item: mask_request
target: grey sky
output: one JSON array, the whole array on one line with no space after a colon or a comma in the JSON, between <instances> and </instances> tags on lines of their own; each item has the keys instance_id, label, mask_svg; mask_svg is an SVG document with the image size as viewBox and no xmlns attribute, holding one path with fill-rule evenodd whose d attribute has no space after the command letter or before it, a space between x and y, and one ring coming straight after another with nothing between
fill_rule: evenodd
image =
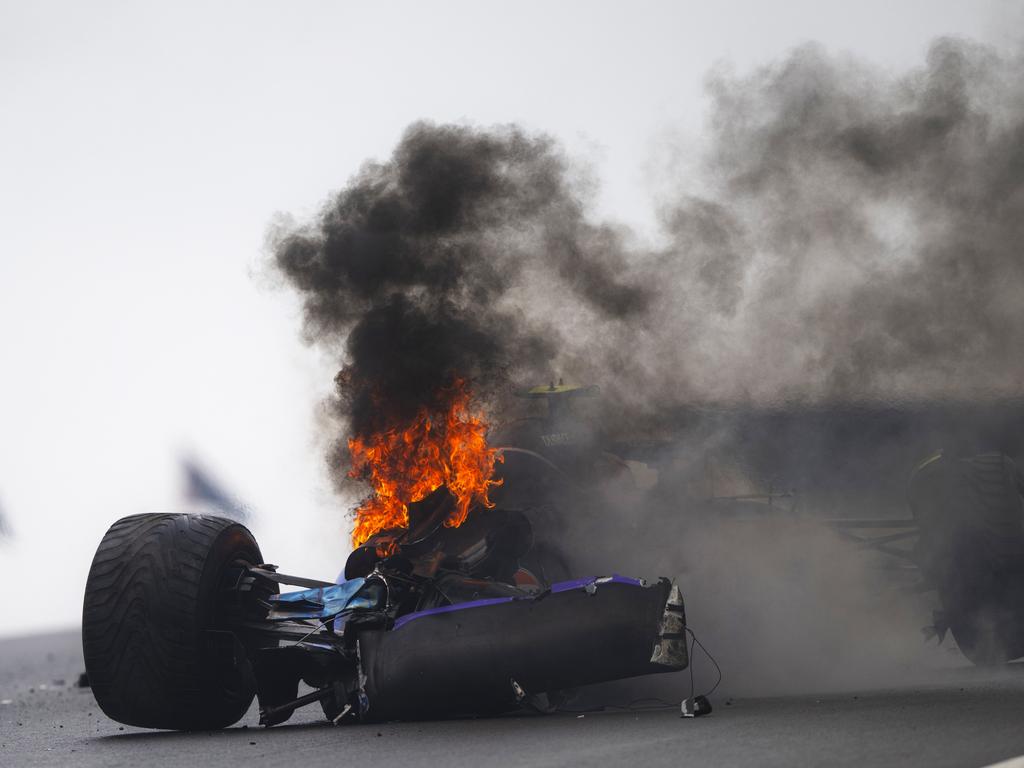
<instances>
[{"instance_id":1,"label":"grey sky","mask_svg":"<svg viewBox=\"0 0 1024 768\"><path fill-rule=\"evenodd\" d=\"M0 399L0 495L16 539L0 547L0 578L9 591L30 579L53 595L45 611L0 614L0 634L76 623L88 561L106 526L121 515L172 507L178 492L177 454L188 450L211 464L255 509L254 529L268 559L292 571L333 578L346 553L345 519L324 478L312 414L336 367L299 343L299 308L290 293L276 289L264 271L263 238L274 213L308 214L368 158L386 156L407 124L420 118L488 124L513 121L550 133L594 167L601 184L596 210L647 232L654 222L652 191L665 182L664 157L683 155L700 141L704 76L715 65L749 70L810 39L897 70L918 64L933 37L952 33L1004 46L1018 45L1023 16L1020 2L958 2L595 2L429 3L257 2L6 2L0 3Z\"/></svg>"}]
</instances>

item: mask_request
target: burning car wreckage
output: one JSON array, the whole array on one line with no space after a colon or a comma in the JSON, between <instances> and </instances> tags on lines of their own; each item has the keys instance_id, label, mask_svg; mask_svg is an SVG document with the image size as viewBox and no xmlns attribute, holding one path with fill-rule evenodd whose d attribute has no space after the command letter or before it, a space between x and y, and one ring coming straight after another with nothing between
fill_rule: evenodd
<instances>
[{"instance_id":1,"label":"burning car wreckage","mask_svg":"<svg viewBox=\"0 0 1024 768\"><path fill-rule=\"evenodd\" d=\"M653 583L617 575L552 581L541 564L526 567L534 548L532 523L524 511L492 504L487 493L502 452L487 446L484 423L466 412L468 398L456 397L443 430L424 415L405 431L387 433L368 443L352 439L353 472L369 480L375 492L357 511L352 550L337 584L286 575L266 563L250 531L235 521L202 515L142 514L114 522L99 546L88 577L83 614L83 647L91 687L103 711L117 721L143 727L190 730L228 727L245 715L255 694L259 700L261 725L284 723L297 708L319 702L328 720L365 722L499 713L525 707L548 712L557 692L583 685L686 668L689 663L683 600L679 588L665 578ZM300 681L314 689L299 696ZM282 584L301 589L281 593Z\"/></svg>"},{"instance_id":2,"label":"burning car wreckage","mask_svg":"<svg viewBox=\"0 0 1024 768\"><path fill-rule=\"evenodd\" d=\"M690 662L682 594L665 578L653 584L617 575L570 579L557 512L574 503L551 488L552 482L579 491L595 477L611 474L606 447L572 415L571 403L595 389L550 385L524 394L545 401L547 417L524 419L496 431L502 448L488 448L486 424L468 412L468 394L457 392L443 425L423 414L404 429L349 441L353 476L369 481L374 492L357 509L352 550L336 584L283 574L265 562L252 534L239 522L205 515L138 515L115 522L99 545L87 582L83 619L83 645L89 682L105 714L127 724L166 729L210 729L238 722L258 695L261 724L284 723L297 708L318 702L333 723L492 714L523 708L552 712L566 689L616 679L686 669ZM1024 655L1024 476L1009 456L1020 455L1021 410L997 408L806 412L716 415L712 428L736 438L725 450L765 476L796 476L809 494L848 496L852 509L818 521L854 544L900 562L900 586L916 593L935 592L939 605L925 638L952 635L963 655L977 665L1001 664ZM712 495L685 501L696 518L759 519L770 513L797 514L795 493L722 495L712 482ZM951 447L918 463L908 482L900 467L935 442ZM855 466L854 455L862 466L837 489L830 465ZM704 714L711 705L691 692L683 714ZM678 496L670 466L648 457ZM777 440L800 449L778 452ZM501 485L492 505L488 491ZM301 681L314 689L300 696Z\"/></svg>"}]
</instances>

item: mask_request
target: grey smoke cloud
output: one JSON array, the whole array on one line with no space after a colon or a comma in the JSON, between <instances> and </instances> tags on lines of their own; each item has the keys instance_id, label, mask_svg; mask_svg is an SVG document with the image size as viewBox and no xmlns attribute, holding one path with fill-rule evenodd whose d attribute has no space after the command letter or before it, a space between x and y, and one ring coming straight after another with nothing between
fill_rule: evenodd
<instances>
[{"instance_id":1,"label":"grey smoke cloud","mask_svg":"<svg viewBox=\"0 0 1024 768\"><path fill-rule=\"evenodd\" d=\"M682 194L664 207L663 220L673 243L658 265L672 273L659 310L672 319L664 325L686 341L659 374L678 386L678 371L686 374L687 396L713 400L751 399L756 402L995 397L1018 393L1022 369L1018 350L1023 335L1021 236L1024 232L1024 67L1021 60L966 41L942 38L932 45L922 68L896 75L809 44L746 76L715 72L707 80L712 103L709 149L702 162L704 195ZM665 333L651 346L672 350Z\"/></svg>"}]
</instances>

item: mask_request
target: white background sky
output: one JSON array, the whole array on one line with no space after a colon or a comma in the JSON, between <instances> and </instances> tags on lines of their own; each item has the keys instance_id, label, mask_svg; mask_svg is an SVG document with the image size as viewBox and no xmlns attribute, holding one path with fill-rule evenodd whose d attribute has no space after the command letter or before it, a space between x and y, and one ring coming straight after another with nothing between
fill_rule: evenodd
<instances>
[{"instance_id":1,"label":"white background sky","mask_svg":"<svg viewBox=\"0 0 1024 768\"><path fill-rule=\"evenodd\" d=\"M385 158L408 123L421 118L486 125L513 121L554 135L574 154L592 162L602 183L598 211L645 231L653 225L652 183L669 137L685 152L698 141L706 108L701 84L709 68L724 63L745 72L810 39L897 70L918 65L933 37L953 33L1005 47L1018 46L1024 27L1024 2L969 0L634 2L182 2L59 2L1 0L0 5L0 504L16 537L0 544L0 636L76 624L84 582L95 547L109 523L128 513L174 509L181 488L177 458L184 450L196 454L257 511L253 527L267 559L292 572L333 579L348 552L345 507L329 492L312 414L337 365L300 343L298 303L266 276L263 239L275 212L309 215L368 158Z\"/></svg>"}]
</instances>

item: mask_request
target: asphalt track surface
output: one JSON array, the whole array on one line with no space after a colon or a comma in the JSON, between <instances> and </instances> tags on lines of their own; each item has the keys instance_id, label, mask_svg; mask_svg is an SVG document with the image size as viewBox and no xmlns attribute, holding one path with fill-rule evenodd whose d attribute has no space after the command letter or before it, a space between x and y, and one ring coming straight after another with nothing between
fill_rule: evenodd
<instances>
[{"instance_id":1,"label":"asphalt track surface","mask_svg":"<svg viewBox=\"0 0 1024 768\"><path fill-rule=\"evenodd\" d=\"M944 672L928 684L889 690L714 701L715 713L703 718L682 720L676 711L616 711L585 714L534 715L457 721L330 726L315 707L297 713L289 723L268 730L258 727L254 708L238 726L220 732L182 733L147 731L117 724L103 716L89 691L73 685L83 667L77 631L0 642L0 766L200 766L216 768L247 763L304 767L351 765L472 767L489 766L748 766L983 766L1024 754L1024 669L1015 666L998 672L961 669Z\"/></svg>"}]
</instances>

